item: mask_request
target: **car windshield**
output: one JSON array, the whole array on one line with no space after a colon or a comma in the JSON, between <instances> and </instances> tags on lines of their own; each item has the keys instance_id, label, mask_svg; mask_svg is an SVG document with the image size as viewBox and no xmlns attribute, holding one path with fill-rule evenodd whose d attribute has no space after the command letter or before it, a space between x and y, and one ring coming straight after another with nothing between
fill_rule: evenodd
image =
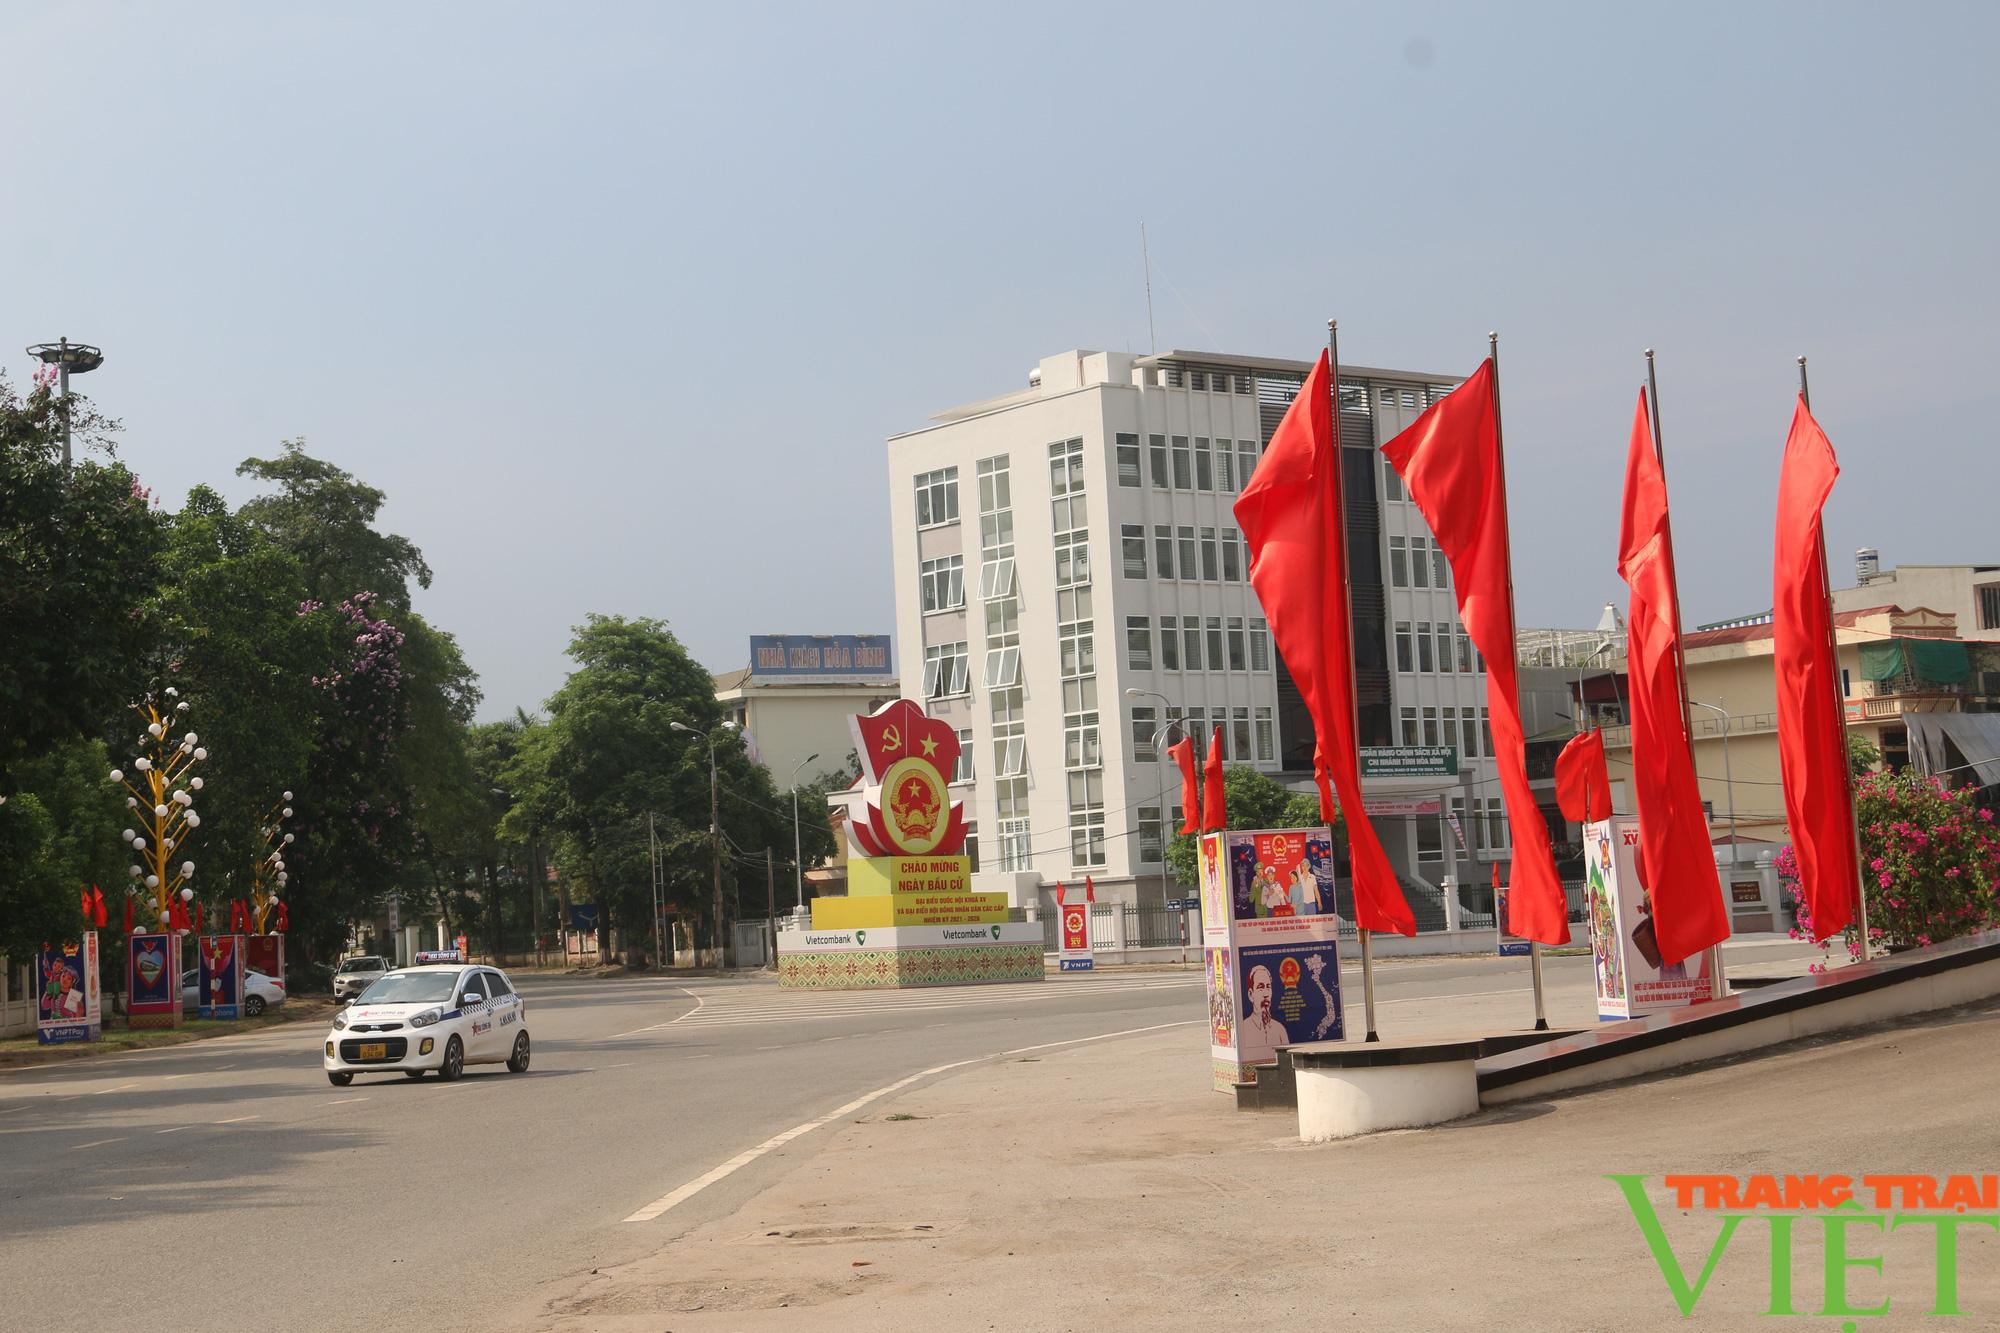
<instances>
[{"instance_id":1,"label":"car windshield","mask_svg":"<svg viewBox=\"0 0 2000 1333\"><path fill-rule=\"evenodd\" d=\"M340 966L339 971L343 973L366 971L375 971L383 969L380 958L369 958L355 958L344 961Z\"/></svg>"},{"instance_id":2,"label":"car windshield","mask_svg":"<svg viewBox=\"0 0 2000 1333\"><path fill-rule=\"evenodd\" d=\"M370 985L361 995L361 1001L371 1004L407 1004L441 1002L450 998L458 974L449 972L405 972L388 974Z\"/></svg>"}]
</instances>

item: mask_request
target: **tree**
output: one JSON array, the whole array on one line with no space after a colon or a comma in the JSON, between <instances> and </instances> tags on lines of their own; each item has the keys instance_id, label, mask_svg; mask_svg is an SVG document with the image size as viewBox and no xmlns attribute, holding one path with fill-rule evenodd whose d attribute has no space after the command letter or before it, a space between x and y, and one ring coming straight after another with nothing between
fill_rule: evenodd
<instances>
[{"instance_id":1,"label":"tree","mask_svg":"<svg viewBox=\"0 0 2000 1333\"><path fill-rule=\"evenodd\" d=\"M0 374L0 794L7 794L11 767L81 737L98 735L132 692L135 674L153 646L154 627L144 609L156 586L162 524L133 474L109 457L111 433L118 429L78 396L71 399L71 425L87 450L106 454L104 462L81 458L66 476L61 462L62 404L50 377L39 375L24 400Z\"/></svg>"},{"instance_id":2,"label":"tree","mask_svg":"<svg viewBox=\"0 0 2000 1333\"><path fill-rule=\"evenodd\" d=\"M1850 774L1857 779L1878 767L1881 762L1881 753L1878 747L1859 732L1847 731L1846 738Z\"/></svg>"},{"instance_id":3,"label":"tree","mask_svg":"<svg viewBox=\"0 0 2000 1333\"><path fill-rule=\"evenodd\" d=\"M0 807L0 955L23 961L44 943L74 937L81 928L80 889L93 883L102 889L113 917L112 930L121 928L128 874L118 833L124 808L111 799L105 779L111 763L102 742L69 741L15 767L15 779L21 784Z\"/></svg>"},{"instance_id":4,"label":"tree","mask_svg":"<svg viewBox=\"0 0 2000 1333\"><path fill-rule=\"evenodd\" d=\"M1295 792L1251 767L1237 766L1224 769L1225 808L1229 830L1312 828L1321 825L1317 793ZM1192 886L1198 881L1196 835L1175 833L1165 857L1174 879L1182 885ZM1344 821L1337 810L1333 830L1337 842L1343 838Z\"/></svg>"},{"instance_id":5,"label":"tree","mask_svg":"<svg viewBox=\"0 0 2000 1333\"><path fill-rule=\"evenodd\" d=\"M246 459L236 472L276 485L277 493L250 500L240 513L298 559L315 596L330 604L360 592L372 593L385 609L400 610L410 607L409 581L428 589L432 575L418 548L406 538L377 531L374 525L386 494L361 482L333 464L305 453L303 439L283 440L281 456L273 459Z\"/></svg>"}]
</instances>

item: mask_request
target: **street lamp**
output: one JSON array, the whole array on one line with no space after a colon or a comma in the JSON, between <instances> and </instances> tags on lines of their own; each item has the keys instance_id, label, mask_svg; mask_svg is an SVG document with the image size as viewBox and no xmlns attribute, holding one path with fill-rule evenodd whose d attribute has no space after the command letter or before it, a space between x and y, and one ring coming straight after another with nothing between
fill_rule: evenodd
<instances>
[{"instance_id":1,"label":"street lamp","mask_svg":"<svg viewBox=\"0 0 2000 1333\"><path fill-rule=\"evenodd\" d=\"M1738 827L1734 804L1733 780L1731 776L1729 756L1729 740L1732 723L1731 714L1721 706L1708 704L1689 699L1691 705L1719 714L1723 720L1723 728L1721 734L1731 843L1730 847L1729 862L1732 869L1738 864Z\"/></svg>"},{"instance_id":2,"label":"street lamp","mask_svg":"<svg viewBox=\"0 0 2000 1333\"><path fill-rule=\"evenodd\" d=\"M70 344L64 335L56 344L40 344L28 347L27 352L42 362L57 368L63 427L63 465L66 476L71 468L70 394L69 378L72 373L81 374L97 369L104 362L100 348L84 344Z\"/></svg>"},{"instance_id":3,"label":"street lamp","mask_svg":"<svg viewBox=\"0 0 2000 1333\"><path fill-rule=\"evenodd\" d=\"M711 785L711 835L713 878L715 944L714 949L717 968L726 967L728 955L722 884L721 838L719 824L719 792L714 732L698 730L676 720L670 724L671 730L702 737L708 744ZM734 731L737 725L733 720L720 723L720 729Z\"/></svg>"},{"instance_id":4,"label":"street lamp","mask_svg":"<svg viewBox=\"0 0 2000 1333\"><path fill-rule=\"evenodd\" d=\"M1160 880L1163 904L1167 898L1167 877L1166 844L1168 839L1167 794L1169 780L1166 765L1166 757L1159 744L1160 740L1175 727L1181 727L1184 737L1187 733L1184 724L1178 719L1166 720L1152 735L1151 745L1155 752L1155 758L1161 762L1160 813ZM1173 707L1170 700L1159 692L1128 688L1123 693L1132 698L1150 697L1158 699L1163 706L1162 716Z\"/></svg>"},{"instance_id":5,"label":"street lamp","mask_svg":"<svg viewBox=\"0 0 2000 1333\"><path fill-rule=\"evenodd\" d=\"M803 892L803 874L798 797L798 781L801 770L818 759L819 755L815 753L808 756L795 766L792 776L792 797L795 838L795 871L797 890L797 909L804 911Z\"/></svg>"}]
</instances>

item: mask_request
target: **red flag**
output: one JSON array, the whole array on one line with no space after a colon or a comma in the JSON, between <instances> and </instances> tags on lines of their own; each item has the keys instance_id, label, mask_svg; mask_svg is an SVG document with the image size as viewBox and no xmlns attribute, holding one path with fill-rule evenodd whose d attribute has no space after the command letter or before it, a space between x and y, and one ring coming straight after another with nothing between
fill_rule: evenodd
<instances>
[{"instance_id":1,"label":"red flag","mask_svg":"<svg viewBox=\"0 0 2000 1333\"><path fill-rule=\"evenodd\" d=\"M1600 730L1593 729L1580 734L1567 743L1557 758L1555 768L1556 793L1559 807L1565 816L1581 823L1597 822L1609 818L1612 812L1608 773Z\"/></svg>"},{"instance_id":2,"label":"red flag","mask_svg":"<svg viewBox=\"0 0 2000 1333\"><path fill-rule=\"evenodd\" d=\"M1177 763L1182 773L1182 793L1183 823L1179 833L1192 835L1200 830L1200 804L1192 737L1185 735L1181 741L1168 747L1167 752Z\"/></svg>"},{"instance_id":3,"label":"red flag","mask_svg":"<svg viewBox=\"0 0 2000 1333\"><path fill-rule=\"evenodd\" d=\"M1666 486L1652 438L1645 391L1641 389L1628 452L1618 572L1629 585L1628 644L1633 784L1643 862L1650 868L1651 917L1663 963L1671 965L1720 942L1731 934L1686 731L1680 672L1680 631Z\"/></svg>"},{"instance_id":4,"label":"red flag","mask_svg":"<svg viewBox=\"0 0 2000 1333\"><path fill-rule=\"evenodd\" d=\"M1086 875L1086 903L1094 903L1094 880L1092 876Z\"/></svg>"},{"instance_id":5,"label":"red flag","mask_svg":"<svg viewBox=\"0 0 2000 1333\"><path fill-rule=\"evenodd\" d=\"M1061 907L1064 903L1066 891L1063 882L1059 881L1055 885L1055 890L1058 906Z\"/></svg>"},{"instance_id":6,"label":"red flag","mask_svg":"<svg viewBox=\"0 0 2000 1333\"><path fill-rule=\"evenodd\" d=\"M277 931L282 932L289 930L289 916L287 904L281 900L277 906Z\"/></svg>"},{"instance_id":7,"label":"red flag","mask_svg":"<svg viewBox=\"0 0 2000 1333\"><path fill-rule=\"evenodd\" d=\"M198 935L202 934L204 929L203 912L202 906L198 903L193 908L194 931Z\"/></svg>"},{"instance_id":8,"label":"red flag","mask_svg":"<svg viewBox=\"0 0 2000 1333\"><path fill-rule=\"evenodd\" d=\"M1322 820L1333 821L1336 811L1328 781L1339 791L1339 810L1345 814L1354 881L1356 923L1364 929L1414 935L1414 918L1362 802L1355 733L1344 524L1329 386L1330 358L1324 351L1285 415L1234 509L1250 549L1250 578L1268 618L1277 649L1305 701L1317 738L1314 760Z\"/></svg>"},{"instance_id":9,"label":"red flag","mask_svg":"<svg viewBox=\"0 0 2000 1333\"><path fill-rule=\"evenodd\" d=\"M1226 829L1226 819L1221 726L1214 728L1211 744L1204 761L1204 789L1202 799L1201 827L1206 832Z\"/></svg>"},{"instance_id":10,"label":"red flag","mask_svg":"<svg viewBox=\"0 0 2000 1333\"><path fill-rule=\"evenodd\" d=\"M1800 396L1786 445L1779 488L1775 545L1773 626L1778 730L1784 798L1802 889L1810 910L1815 940L1825 939L1851 922L1859 880L1843 719L1836 713L1839 689L1823 551L1822 507L1840 471L1834 451Z\"/></svg>"},{"instance_id":11,"label":"red flag","mask_svg":"<svg viewBox=\"0 0 2000 1333\"><path fill-rule=\"evenodd\" d=\"M98 886L92 885L92 894L94 909L94 924L99 928L107 928L109 919L108 908L104 895Z\"/></svg>"},{"instance_id":12,"label":"red flag","mask_svg":"<svg viewBox=\"0 0 2000 1333\"><path fill-rule=\"evenodd\" d=\"M80 908L83 924L87 928L92 924L94 913L90 887L82 887L80 891Z\"/></svg>"},{"instance_id":13,"label":"red flag","mask_svg":"<svg viewBox=\"0 0 2000 1333\"><path fill-rule=\"evenodd\" d=\"M124 924L124 933L129 936L134 932L135 920L135 901L133 896L128 895L125 901Z\"/></svg>"},{"instance_id":14,"label":"red flag","mask_svg":"<svg viewBox=\"0 0 2000 1333\"><path fill-rule=\"evenodd\" d=\"M1555 946L1569 941L1566 897L1556 872L1548 834L1526 775L1524 732L1519 718L1508 528L1496 410L1493 362L1488 358L1468 380L1421 415L1413 425L1382 447L1449 559L1461 619L1486 662L1490 721L1502 794L1513 836L1514 862L1510 901L1511 930L1531 940Z\"/></svg>"}]
</instances>

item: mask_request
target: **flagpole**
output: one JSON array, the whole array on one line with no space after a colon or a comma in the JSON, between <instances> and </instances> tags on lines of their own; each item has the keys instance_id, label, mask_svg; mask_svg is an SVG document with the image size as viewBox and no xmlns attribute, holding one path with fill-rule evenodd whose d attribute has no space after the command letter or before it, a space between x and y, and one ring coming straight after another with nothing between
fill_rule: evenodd
<instances>
[{"instance_id":1,"label":"flagpole","mask_svg":"<svg viewBox=\"0 0 2000 1333\"><path fill-rule=\"evenodd\" d=\"M1854 777L1846 746L1845 702L1840 688L1838 642L1824 534L1822 523L1818 544L1821 592L1826 601L1830 660L1834 669L1832 678L1835 719L1842 740L1843 790L1847 808L1847 822L1852 836L1857 877L1857 914L1860 942L1860 961L1867 962L1871 957L1867 905L1866 878L1863 868L1854 795ZM1811 409L1806 356L1797 357L1801 400L1809 413Z\"/></svg>"},{"instance_id":2,"label":"flagpole","mask_svg":"<svg viewBox=\"0 0 2000 1333\"><path fill-rule=\"evenodd\" d=\"M1682 632L1683 628L1678 586L1678 568L1672 531L1671 509L1669 504L1661 517L1669 568L1676 665L1683 712L1684 738L1691 770L1698 775L1691 718L1691 697L1688 689ZM1660 411L1654 348L1646 348L1645 353L1647 372L1647 402L1656 460L1664 487L1666 482L1663 437L1660 426ZM1707 949L1710 981L1710 999L1723 999L1728 992L1722 975L1720 943Z\"/></svg>"},{"instance_id":3,"label":"flagpole","mask_svg":"<svg viewBox=\"0 0 2000 1333\"><path fill-rule=\"evenodd\" d=\"M1340 413L1337 320L1329 319L1327 323L1329 363L1329 387L1333 437L1332 442L1333 484L1339 505L1340 528L1333 538L1341 543L1343 579L1343 601L1349 621L1342 631L1352 638L1352 594L1351 563L1347 557L1346 540L1346 501L1343 484L1344 460ZM1365 1026L1365 1042L1380 1042L1376 1024L1372 933L1356 921L1361 951ZM1354 657L1351 647L1347 655L1350 703L1354 711L1351 723L1357 742L1359 737L1358 686ZM1324 756L1327 738L1321 737L1318 748ZM1352 855L1350 850L1350 868L1351 882L1355 874ZM1351 888L1358 903L1358 885L1351 883Z\"/></svg>"},{"instance_id":4,"label":"flagpole","mask_svg":"<svg viewBox=\"0 0 2000 1333\"><path fill-rule=\"evenodd\" d=\"M1497 331L1489 331L1489 358L1493 367L1492 385L1497 483L1501 499L1503 521L1507 515L1507 496L1500 398L1500 365L1497 344ZM1542 946L1539 941L1530 940L1530 952L1535 1008L1535 1031L1550 1030L1546 1015ZM1510 633L1518 634L1514 606L1514 589L1511 561L1511 522L1508 526L1507 569L1508 609ZM1518 651L1511 641L1506 648L1511 653ZM1518 690L1514 708L1519 709Z\"/></svg>"}]
</instances>

